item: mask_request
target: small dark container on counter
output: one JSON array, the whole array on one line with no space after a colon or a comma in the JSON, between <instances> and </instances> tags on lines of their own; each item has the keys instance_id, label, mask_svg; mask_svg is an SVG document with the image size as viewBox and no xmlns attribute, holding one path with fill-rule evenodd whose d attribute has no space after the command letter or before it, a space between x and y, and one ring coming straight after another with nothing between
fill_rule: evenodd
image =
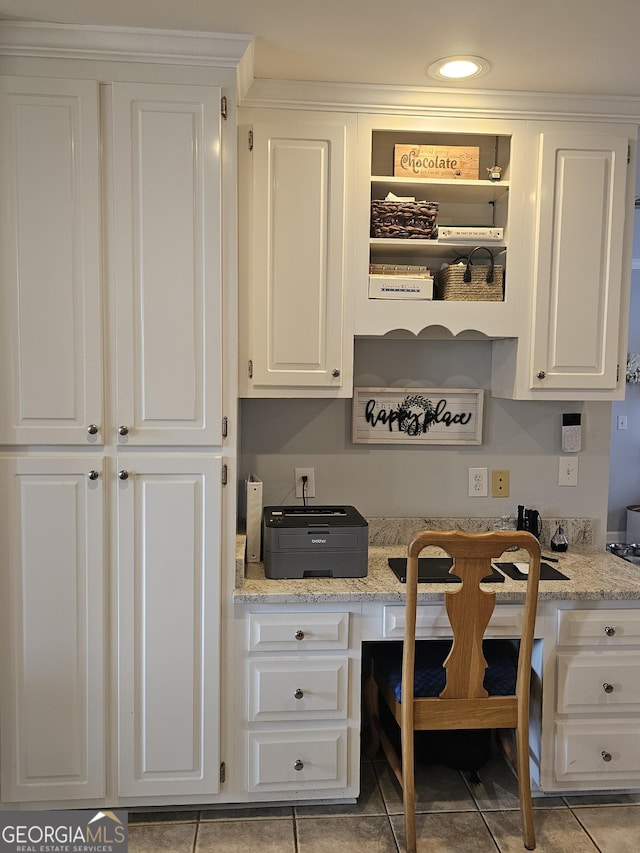
<instances>
[{"instance_id":1,"label":"small dark container on counter","mask_svg":"<svg viewBox=\"0 0 640 853\"><path fill-rule=\"evenodd\" d=\"M568 549L568 540L562 525L559 525L550 541L551 550L558 552L566 552Z\"/></svg>"}]
</instances>

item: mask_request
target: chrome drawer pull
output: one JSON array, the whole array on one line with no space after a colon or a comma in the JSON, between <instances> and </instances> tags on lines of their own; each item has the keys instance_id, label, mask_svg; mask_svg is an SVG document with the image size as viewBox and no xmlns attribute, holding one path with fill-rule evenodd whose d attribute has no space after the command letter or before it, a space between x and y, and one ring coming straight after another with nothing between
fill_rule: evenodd
<instances>
[{"instance_id":1,"label":"chrome drawer pull","mask_svg":"<svg viewBox=\"0 0 640 853\"><path fill-rule=\"evenodd\" d=\"M303 631L299 629L295 632L295 636L294 634L296 640L303 640L305 636L304 631Z\"/></svg>"},{"instance_id":2,"label":"chrome drawer pull","mask_svg":"<svg viewBox=\"0 0 640 853\"><path fill-rule=\"evenodd\" d=\"M603 685L604 692L609 694L613 692L614 688L611 684L605 682Z\"/></svg>"},{"instance_id":3,"label":"chrome drawer pull","mask_svg":"<svg viewBox=\"0 0 640 853\"><path fill-rule=\"evenodd\" d=\"M605 634L610 637L615 635L615 628L614 628L610 626L606 626L604 629Z\"/></svg>"},{"instance_id":4,"label":"chrome drawer pull","mask_svg":"<svg viewBox=\"0 0 640 853\"><path fill-rule=\"evenodd\" d=\"M296 699L300 699L304 697L304 693L302 689L298 688L297 688L294 693L294 698Z\"/></svg>"},{"instance_id":5,"label":"chrome drawer pull","mask_svg":"<svg viewBox=\"0 0 640 853\"><path fill-rule=\"evenodd\" d=\"M612 755L608 752L603 750L601 754L603 761L608 762L612 761Z\"/></svg>"},{"instance_id":6,"label":"chrome drawer pull","mask_svg":"<svg viewBox=\"0 0 640 853\"><path fill-rule=\"evenodd\" d=\"M304 767L304 763L299 759L298 759L294 762L293 766L296 771L301 771Z\"/></svg>"},{"instance_id":7,"label":"chrome drawer pull","mask_svg":"<svg viewBox=\"0 0 640 853\"><path fill-rule=\"evenodd\" d=\"M99 429L97 425L95 424L90 424L87 428L87 433L90 435L95 435L98 433Z\"/></svg>"},{"instance_id":8,"label":"chrome drawer pull","mask_svg":"<svg viewBox=\"0 0 640 853\"><path fill-rule=\"evenodd\" d=\"M89 480L94 481L99 478L99 472L94 469L90 471L89 471L87 476Z\"/></svg>"}]
</instances>

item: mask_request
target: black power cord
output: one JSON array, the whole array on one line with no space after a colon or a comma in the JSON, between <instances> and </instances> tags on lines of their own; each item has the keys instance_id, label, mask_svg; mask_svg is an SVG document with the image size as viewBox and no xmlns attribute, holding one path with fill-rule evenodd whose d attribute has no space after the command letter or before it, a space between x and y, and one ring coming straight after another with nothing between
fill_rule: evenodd
<instances>
[{"instance_id":1,"label":"black power cord","mask_svg":"<svg viewBox=\"0 0 640 853\"><path fill-rule=\"evenodd\" d=\"M307 486L308 476L303 474L301 478L302 482L302 492L303 506L307 506Z\"/></svg>"}]
</instances>

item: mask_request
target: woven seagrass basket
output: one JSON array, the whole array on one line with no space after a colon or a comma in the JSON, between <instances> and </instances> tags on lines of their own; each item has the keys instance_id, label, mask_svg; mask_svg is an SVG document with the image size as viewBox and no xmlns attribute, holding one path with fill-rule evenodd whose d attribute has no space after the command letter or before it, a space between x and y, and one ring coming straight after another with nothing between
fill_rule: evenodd
<instances>
[{"instance_id":1,"label":"woven seagrass basket","mask_svg":"<svg viewBox=\"0 0 640 853\"><path fill-rule=\"evenodd\" d=\"M436 278L436 290L437 298L443 300L474 301L504 301L504 266L495 264L493 253L486 247L475 247L468 256L459 258L443 270L438 271ZM490 260L489 264L473 264L473 255L480 250L488 253Z\"/></svg>"},{"instance_id":2,"label":"woven seagrass basket","mask_svg":"<svg viewBox=\"0 0 640 853\"><path fill-rule=\"evenodd\" d=\"M414 202L404 202L377 200L371 200L371 237L382 238L421 239L430 239L434 237L439 206L437 202L418 201Z\"/></svg>"}]
</instances>

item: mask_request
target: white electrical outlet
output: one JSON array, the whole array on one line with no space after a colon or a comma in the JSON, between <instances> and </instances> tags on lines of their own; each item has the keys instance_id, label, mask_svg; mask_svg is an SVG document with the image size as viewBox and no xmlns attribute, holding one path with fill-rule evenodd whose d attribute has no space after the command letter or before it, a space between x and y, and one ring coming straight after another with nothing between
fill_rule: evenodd
<instances>
[{"instance_id":1,"label":"white electrical outlet","mask_svg":"<svg viewBox=\"0 0 640 853\"><path fill-rule=\"evenodd\" d=\"M484 497L488 496L488 468L468 468L468 493L470 497Z\"/></svg>"},{"instance_id":2,"label":"white electrical outlet","mask_svg":"<svg viewBox=\"0 0 640 853\"><path fill-rule=\"evenodd\" d=\"M558 482L560 486L578 486L578 456L573 456L571 457L559 457L559 477Z\"/></svg>"},{"instance_id":3,"label":"white electrical outlet","mask_svg":"<svg viewBox=\"0 0 640 853\"><path fill-rule=\"evenodd\" d=\"M315 497L315 479L314 468L295 468L295 496L298 498L308 498ZM306 486L303 482L303 476L307 477Z\"/></svg>"}]
</instances>

